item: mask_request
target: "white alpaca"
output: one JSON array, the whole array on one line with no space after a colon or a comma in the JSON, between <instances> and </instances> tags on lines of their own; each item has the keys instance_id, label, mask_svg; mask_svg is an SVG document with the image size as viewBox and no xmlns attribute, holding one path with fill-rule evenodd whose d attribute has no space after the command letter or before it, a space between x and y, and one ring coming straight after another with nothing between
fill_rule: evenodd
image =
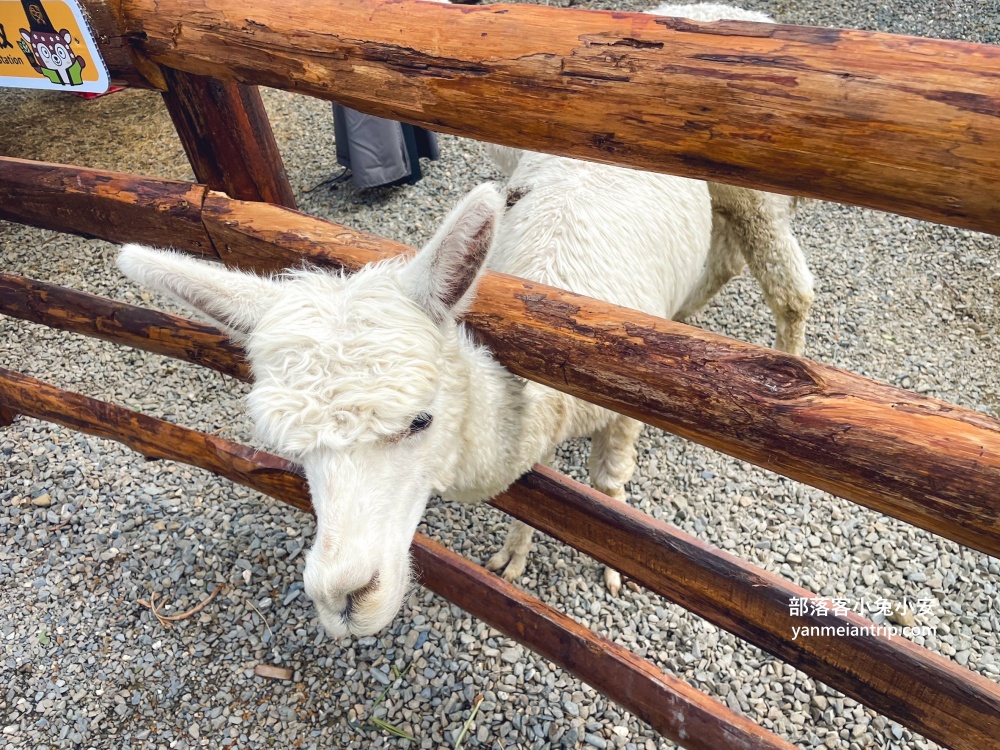
<instances>
[{"instance_id":1,"label":"white alpaca","mask_svg":"<svg viewBox=\"0 0 1000 750\"><path fill-rule=\"evenodd\" d=\"M661 316L683 319L701 308L748 263L777 319L776 348L796 354L803 352L805 322L813 299L812 278L791 227L792 198L717 184L708 184L712 219L709 248L704 246L704 183L485 144L488 153L507 176L507 204L511 207L500 227L489 268ZM635 443L642 425L637 421L599 410L582 418L595 419L589 470L594 487L618 500L625 500L625 486L635 468ZM487 569L502 570L506 580L518 580L523 573L533 534L532 526L513 520L503 548L486 563ZM584 409L583 403L569 398L565 404L548 390L553 412ZM604 580L613 596L621 589L620 574L607 567ZM561 439L550 444L546 463ZM550 425L548 435L563 435Z\"/></svg>"},{"instance_id":2,"label":"white alpaca","mask_svg":"<svg viewBox=\"0 0 1000 750\"><path fill-rule=\"evenodd\" d=\"M698 21L711 22L722 20L734 20L767 23L774 23L773 19L763 13L717 3L683 4L674 4L664 3L659 6L645 12L649 14L685 18Z\"/></svg>"},{"instance_id":3,"label":"white alpaca","mask_svg":"<svg viewBox=\"0 0 1000 750\"><path fill-rule=\"evenodd\" d=\"M507 242L516 256L511 269L496 267L501 270L660 315L684 319L701 309L730 279L748 265L776 319L776 348L799 355L804 351L806 318L813 301L813 279L790 225L795 203L791 197L716 183L708 183L713 218L710 249L694 285L686 288L680 275L664 297L674 302L658 312L659 292L626 302L612 296L629 282L630 263L621 263L618 277L601 276L593 288L584 289L586 271L579 275L550 268L544 255L531 256L531 242L545 242L544 233L564 231L580 243L578 257L588 264L601 254L600 241L614 247L627 237L629 242L644 236L656 207L645 208L641 199L660 178L650 175L629 187L605 191L599 186L606 181L610 186L623 171L486 143L486 150L508 179L508 197L526 194L537 185L549 185L549 174L560 168L573 176L551 186L546 197L539 193L527 223L549 228ZM635 444L641 425L623 416L593 432L590 470L593 486L616 499L625 500L624 486L634 470ZM513 520L503 548L487 562L486 568L504 571L504 578L514 581L522 575L534 530L529 525ZM711 22L725 19L769 23L774 21L764 14L715 3L691 5L663 4L646 13ZM581 226L580 217L600 218L620 201L635 203L634 226L627 219L607 224L622 233L616 239ZM620 574L607 567L604 580L613 596L621 589ZM631 248L656 253L657 242L655 233ZM664 239L659 252L679 252L684 258L685 249ZM694 265L704 261L689 246L686 260ZM643 267L644 254L628 255ZM561 189L571 194L559 198ZM579 176L580 188L572 187ZM678 294L684 297L678 307Z\"/></svg>"},{"instance_id":4,"label":"white alpaca","mask_svg":"<svg viewBox=\"0 0 1000 750\"><path fill-rule=\"evenodd\" d=\"M255 379L247 404L263 442L304 466L317 516L317 537L306 558L305 587L325 628L335 637L373 633L392 621L410 585L408 548L429 496L436 492L463 502L483 501L499 493L538 462L550 461L556 446L573 437L592 436L591 475L596 488L620 500L633 471L638 422L512 375L470 336L458 318L471 302L479 274L488 267L668 318L699 308L743 263L743 233L714 229L712 204L706 183L538 154L510 152L514 163L505 198L491 185L481 185L464 198L418 255L375 263L350 276L306 269L268 280L169 252L126 246L118 261L127 276L171 294L209 316L245 346ZM776 265L749 263L766 288L811 300L808 275L794 239L767 248ZM510 580L521 576L530 546L530 528L515 522L502 550L489 561ZM604 577L613 593L620 587L620 576L609 568ZM790 290L784 281L794 277L800 288ZM778 306L779 339L784 311Z\"/></svg>"}]
</instances>

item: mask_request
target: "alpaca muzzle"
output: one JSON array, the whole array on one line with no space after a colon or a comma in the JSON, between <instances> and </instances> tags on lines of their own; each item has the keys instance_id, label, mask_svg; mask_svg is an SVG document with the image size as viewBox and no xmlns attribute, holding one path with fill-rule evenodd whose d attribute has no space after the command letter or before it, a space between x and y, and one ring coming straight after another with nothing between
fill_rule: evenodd
<instances>
[{"instance_id":1,"label":"alpaca muzzle","mask_svg":"<svg viewBox=\"0 0 1000 750\"><path fill-rule=\"evenodd\" d=\"M356 637L371 635L379 631L391 622L401 607L408 588L409 568L406 563L397 571L384 567L369 576L356 576L353 584L344 586L344 577L340 575L334 566L325 566L318 561L307 561L306 582L305 591L313 601L320 622L329 635L335 638ZM367 578L366 582L359 586L356 582Z\"/></svg>"}]
</instances>

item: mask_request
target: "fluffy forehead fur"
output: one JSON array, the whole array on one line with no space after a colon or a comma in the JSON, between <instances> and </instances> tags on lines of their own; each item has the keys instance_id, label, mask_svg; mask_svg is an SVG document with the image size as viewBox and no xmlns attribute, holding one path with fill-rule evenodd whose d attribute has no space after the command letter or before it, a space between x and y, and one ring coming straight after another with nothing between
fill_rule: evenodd
<instances>
[{"instance_id":1,"label":"fluffy forehead fur","mask_svg":"<svg viewBox=\"0 0 1000 750\"><path fill-rule=\"evenodd\" d=\"M262 440L287 452L298 453L324 447L340 449L353 444L386 440L403 431L417 414L430 408L437 393L439 356L445 339L442 332L416 304L401 293L398 276L406 261L391 260L369 266L350 277L310 269L290 273L279 280L283 290L245 341L256 381L248 402Z\"/></svg>"}]
</instances>

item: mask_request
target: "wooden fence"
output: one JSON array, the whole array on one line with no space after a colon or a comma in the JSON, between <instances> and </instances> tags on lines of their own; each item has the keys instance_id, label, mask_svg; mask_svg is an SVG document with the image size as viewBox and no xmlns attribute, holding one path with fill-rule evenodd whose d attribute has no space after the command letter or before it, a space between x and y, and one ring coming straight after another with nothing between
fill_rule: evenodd
<instances>
[{"instance_id":1,"label":"wooden fence","mask_svg":"<svg viewBox=\"0 0 1000 750\"><path fill-rule=\"evenodd\" d=\"M413 1L339 0L295 4L225 0L86 0L114 78L161 90L201 185L0 157L0 218L80 235L168 246L252 270L275 270L302 260L349 269L411 248L298 213L255 84L280 86L447 132L533 149L864 205L999 234L1000 48L859 32L729 22L707 24L628 13L603 13L528 6L450 6ZM841 370L500 274L489 273L466 320L512 372L619 411L991 554L1000 557L1000 422L985 415L867 380ZM493 504L606 563L656 592L948 748L1000 747L1000 686L904 639L828 637L790 640L789 600L810 593L540 466L495 500ZM786 748L787 742L418 534L412 549L425 585L571 671L685 747ZM145 455L189 462L308 510L308 494L297 468L273 456L59 389L13 372L0 371L0 425L21 413L122 442ZM0 313L165 354L246 379L241 352L210 326L12 275L0 275ZM862 617L809 615L797 625L870 628Z\"/></svg>"}]
</instances>

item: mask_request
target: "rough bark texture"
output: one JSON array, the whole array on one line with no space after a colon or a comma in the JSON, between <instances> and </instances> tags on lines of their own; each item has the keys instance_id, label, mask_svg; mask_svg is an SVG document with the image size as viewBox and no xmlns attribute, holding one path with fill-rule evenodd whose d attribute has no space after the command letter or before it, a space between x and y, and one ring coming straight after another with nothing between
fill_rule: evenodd
<instances>
[{"instance_id":1,"label":"rough bark texture","mask_svg":"<svg viewBox=\"0 0 1000 750\"><path fill-rule=\"evenodd\" d=\"M711 698L576 623L564 615L419 534L414 538L413 553L426 586L580 677L647 722L666 737L695 750L715 750L720 747L748 750L793 750L791 745ZM123 443L146 456L172 459L208 470L311 513L308 489L297 467L283 459L78 394L67 392L26 376L0 369L0 403L17 407L25 414Z\"/></svg>"},{"instance_id":2,"label":"rough bark texture","mask_svg":"<svg viewBox=\"0 0 1000 750\"><path fill-rule=\"evenodd\" d=\"M197 179L213 189L222 191L235 198L250 201L265 201L294 209L296 203L258 88L228 80L223 81L167 68L163 71L167 86L163 98Z\"/></svg>"},{"instance_id":3,"label":"rough bark texture","mask_svg":"<svg viewBox=\"0 0 1000 750\"><path fill-rule=\"evenodd\" d=\"M355 270L370 262L395 255L415 252L409 246L304 214L265 204L236 201L218 192L210 191L203 206L202 220L224 263L229 266L259 272L275 272L307 262L322 266Z\"/></svg>"},{"instance_id":4,"label":"rough bark texture","mask_svg":"<svg viewBox=\"0 0 1000 750\"><path fill-rule=\"evenodd\" d=\"M403 0L333 0L293 4L272 0L247 3L234 0L120 0L126 32L152 62L197 74L299 91L371 113L469 137L560 154L866 206L953 225L1000 233L997 193L1000 188L1000 97L996 91L1000 47L854 31L736 22L703 23L638 14L517 5L459 6Z\"/></svg>"},{"instance_id":5,"label":"rough bark texture","mask_svg":"<svg viewBox=\"0 0 1000 750\"><path fill-rule=\"evenodd\" d=\"M988 416L803 359L493 272L485 275L467 320L505 366L518 374L632 416L692 440L901 519L994 556L1000 554L1000 422ZM272 205L235 201L211 192L204 200L203 226L226 263L255 270L275 270L305 261L350 269L411 248ZM63 182L88 183L90 170L64 168L54 180L56 188L38 187L39 196L57 208ZM41 210L30 214L36 225L71 230L76 219L89 228L86 210L63 209L50 221ZM138 233L140 215L169 216L173 210L168 204L126 202ZM193 226L198 213L187 203L176 225ZM0 159L0 197L5 194L4 165L19 162ZM169 221L148 235L169 236ZM83 209L104 197L83 195ZM116 232L130 239L128 227L118 221ZM24 213L23 206L8 204L3 210ZM156 181L140 180L156 193Z\"/></svg>"},{"instance_id":6,"label":"rough bark texture","mask_svg":"<svg viewBox=\"0 0 1000 750\"><path fill-rule=\"evenodd\" d=\"M490 273L484 280L467 320L506 368L523 376L634 417L694 441L893 516L997 557L1000 553L1000 422L991 417L804 359L507 276Z\"/></svg>"},{"instance_id":7,"label":"rough bark texture","mask_svg":"<svg viewBox=\"0 0 1000 750\"><path fill-rule=\"evenodd\" d=\"M198 184L143 177L122 173L0 157L0 219L121 243L134 242L164 247L173 246L197 254L216 255L201 218L201 209L207 188Z\"/></svg>"}]
</instances>

